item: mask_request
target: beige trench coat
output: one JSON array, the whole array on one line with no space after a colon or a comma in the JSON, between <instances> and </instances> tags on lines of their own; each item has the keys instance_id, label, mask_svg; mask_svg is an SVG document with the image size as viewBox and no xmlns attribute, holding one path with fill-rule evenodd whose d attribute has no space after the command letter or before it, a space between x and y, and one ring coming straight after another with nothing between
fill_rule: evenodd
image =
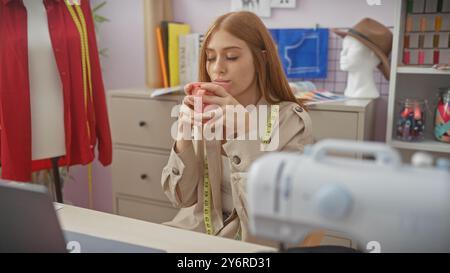
<instances>
[{"instance_id":1,"label":"beige trench coat","mask_svg":"<svg viewBox=\"0 0 450 273\"><path fill-rule=\"evenodd\" d=\"M250 166L255 160L268 152L261 150L261 140L248 140L248 134L245 140L228 140L223 146L220 140L206 141L206 151L211 189L211 213L213 230L215 235L234 239L238 233L243 241L258 243L273 246L273 242L263 240L250 235L248 228L248 220L245 188L246 176ZM167 165L163 168L161 181L163 190L174 206L181 209L172 221L163 224L171 226L205 233L203 206L203 187L204 145L202 141L193 141L189 148L178 154L172 148ZM273 127L272 136L278 133L279 144L275 151L290 151L302 154L304 146L313 142L312 131L312 126L309 114L297 104L292 102L281 102L279 106L279 126ZM223 219L221 199L222 167L221 145L230 161L231 182L234 210L227 219ZM262 98L257 105L268 104Z\"/></svg>"}]
</instances>

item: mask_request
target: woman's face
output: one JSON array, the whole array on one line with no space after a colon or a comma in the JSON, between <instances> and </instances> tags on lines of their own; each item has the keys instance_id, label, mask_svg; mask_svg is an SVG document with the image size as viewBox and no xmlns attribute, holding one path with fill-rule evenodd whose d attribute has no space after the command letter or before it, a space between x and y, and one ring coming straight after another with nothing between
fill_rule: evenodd
<instances>
[{"instance_id":1,"label":"woman's face","mask_svg":"<svg viewBox=\"0 0 450 273\"><path fill-rule=\"evenodd\" d=\"M206 49L207 59L206 66L207 72L212 82L222 85L232 96L238 100L241 97L248 97L249 93L257 92L254 62L250 49L244 41L239 39L223 30L218 30L211 38Z\"/></svg>"}]
</instances>

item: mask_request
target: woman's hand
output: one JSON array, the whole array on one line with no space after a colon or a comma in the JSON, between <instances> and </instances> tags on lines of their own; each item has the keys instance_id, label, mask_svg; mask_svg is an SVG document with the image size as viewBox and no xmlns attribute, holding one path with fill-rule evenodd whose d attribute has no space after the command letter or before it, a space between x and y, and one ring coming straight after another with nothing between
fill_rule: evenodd
<instances>
[{"instance_id":1,"label":"woman's hand","mask_svg":"<svg viewBox=\"0 0 450 273\"><path fill-rule=\"evenodd\" d=\"M203 114L203 120L207 122L214 130L218 130L217 126L222 126L224 139L228 136L235 137L238 130L238 128L244 128L244 133L248 131L248 118L249 114L241 104L231 95L226 91L224 87L213 83L201 83L200 88L208 92L208 93L198 97L202 99L202 103L207 105ZM226 119L227 115L226 111L232 111L228 115L233 115L234 119L234 124L228 124ZM238 110L244 110L244 116L236 114ZM193 101L189 102L194 105ZM191 99L194 100L193 96ZM243 117L245 118L238 118Z\"/></svg>"},{"instance_id":2,"label":"woman's hand","mask_svg":"<svg viewBox=\"0 0 450 273\"><path fill-rule=\"evenodd\" d=\"M192 144L193 135L192 134L194 126L201 127L205 121L203 115L196 113L194 113L194 101L191 95L193 88L193 84L188 84L184 87L184 91L186 95L183 99L183 102L181 106L179 111L177 132L177 136L175 148L175 152L179 153L183 151L186 147Z\"/></svg>"},{"instance_id":3,"label":"woman's hand","mask_svg":"<svg viewBox=\"0 0 450 273\"><path fill-rule=\"evenodd\" d=\"M179 126L188 126L191 128L194 126L202 126L210 117L201 113L196 113L194 108L195 102L195 96L191 95L194 88L194 84L190 83L184 87L184 91L186 95L183 100L180 110L179 119L180 119ZM197 98L201 98L200 96Z\"/></svg>"},{"instance_id":4,"label":"woman's hand","mask_svg":"<svg viewBox=\"0 0 450 273\"><path fill-rule=\"evenodd\" d=\"M207 95L207 94L202 96L203 102L204 103L212 105L216 105L224 109L226 108L224 107L228 105L235 106L240 105L240 103L231 95L227 92L223 86L217 84L211 83L201 83L200 88L205 90L213 94L211 95Z\"/></svg>"}]
</instances>

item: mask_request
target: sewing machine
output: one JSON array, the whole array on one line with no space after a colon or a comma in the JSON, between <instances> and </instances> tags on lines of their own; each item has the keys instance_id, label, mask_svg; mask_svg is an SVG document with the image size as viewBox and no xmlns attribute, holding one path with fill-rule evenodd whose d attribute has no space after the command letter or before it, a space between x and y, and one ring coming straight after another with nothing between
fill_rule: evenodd
<instances>
[{"instance_id":1,"label":"sewing machine","mask_svg":"<svg viewBox=\"0 0 450 273\"><path fill-rule=\"evenodd\" d=\"M247 183L248 205L250 232L261 237L287 243L298 243L311 231L319 229L341 232L356 241L358 250L365 251L372 245L377 245L381 252L450 252L450 172L444 169L428 168L417 168L403 164L397 151L384 144L367 142L355 142L335 140L325 140L305 148L304 154L286 153L273 153L260 158L250 168ZM329 152L349 153L358 154L354 158L330 156ZM369 156L374 160L362 160Z\"/></svg>"}]
</instances>

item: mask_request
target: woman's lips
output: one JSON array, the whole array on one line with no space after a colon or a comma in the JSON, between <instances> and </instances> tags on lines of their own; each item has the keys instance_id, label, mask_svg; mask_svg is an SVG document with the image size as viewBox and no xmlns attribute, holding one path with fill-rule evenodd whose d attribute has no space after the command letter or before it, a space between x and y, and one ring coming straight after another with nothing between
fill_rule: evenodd
<instances>
[{"instance_id":1,"label":"woman's lips","mask_svg":"<svg viewBox=\"0 0 450 273\"><path fill-rule=\"evenodd\" d=\"M232 81L215 81L212 83L219 85L223 87L227 90L230 88L231 82Z\"/></svg>"}]
</instances>

